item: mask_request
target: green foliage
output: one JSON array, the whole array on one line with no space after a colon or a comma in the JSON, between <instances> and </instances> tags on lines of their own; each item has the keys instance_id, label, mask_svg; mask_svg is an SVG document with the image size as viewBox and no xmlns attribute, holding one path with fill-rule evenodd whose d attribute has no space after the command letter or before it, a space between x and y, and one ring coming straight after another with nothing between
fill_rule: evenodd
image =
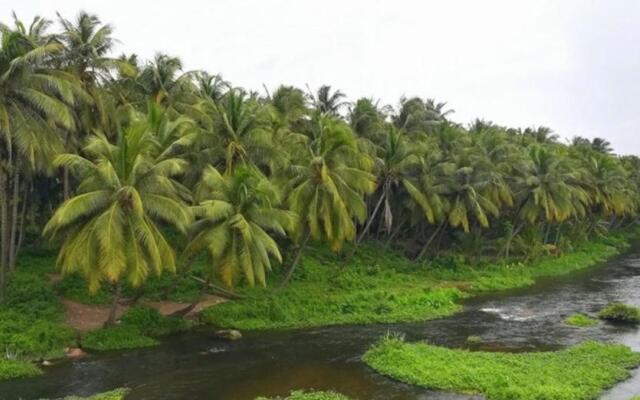
<instances>
[{"instance_id":1,"label":"green foliage","mask_svg":"<svg viewBox=\"0 0 640 400\"><path fill-rule=\"evenodd\" d=\"M47 272L51 271L53 266L51 255L46 252L32 252L21 259L18 271L12 275L8 285L5 303L0 306L0 353L10 355L11 361L0 357L0 369L7 371L0 374L8 378L24 375L29 376L39 369L28 361L44 358L54 358L63 356L64 348L74 344L75 335L70 328L62 323L63 308L47 281ZM10 371L14 371L12 376Z\"/></svg>"},{"instance_id":2,"label":"green foliage","mask_svg":"<svg viewBox=\"0 0 640 400\"><path fill-rule=\"evenodd\" d=\"M205 322L221 326L242 329L266 329L358 323L421 321L450 315L460 309L459 300L473 293L532 285L537 277L557 275L593 265L617 253L628 242L623 237L590 242L574 252L558 257L550 257L528 264L484 264L475 266L465 265L460 257L443 257L426 264L413 263L401 254L372 244L361 246L347 264L337 256L317 248L309 251L311 255L305 258L295 279L285 290L278 292L257 289L245 291L247 298L217 305L204 310L202 317Z\"/></svg>"},{"instance_id":3,"label":"green foliage","mask_svg":"<svg viewBox=\"0 0 640 400\"><path fill-rule=\"evenodd\" d=\"M593 326L598 324L598 321L583 314L575 314L570 316L565 319L565 324L578 327L586 327Z\"/></svg>"},{"instance_id":4,"label":"green foliage","mask_svg":"<svg viewBox=\"0 0 640 400\"><path fill-rule=\"evenodd\" d=\"M233 286L241 275L251 287L256 283L266 286L266 274L272 270L272 260L282 263L282 256L274 235L267 232L275 232L282 238L293 231L297 219L294 214L275 205L280 204L281 193L278 187L271 182L256 168L239 166L231 173L222 175L213 167L206 168L197 190L198 206L194 207L196 215L201 218L191 229L192 240L185 249L186 257L193 257L205 249L211 260L210 277L217 273L227 286Z\"/></svg>"},{"instance_id":5,"label":"green foliage","mask_svg":"<svg viewBox=\"0 0 640 400\"><path fill-rule=\"evenodd\" d=\"M147 336L142 335L138 329L133 326L122 325L120 326L108 327L89 332L82 340L82 346L87 349L102 351L122 349L128 349L155 346L160 342Z\"/></svg>"},{"instance_id":6,"label":"green foliage","mask_svg":"<svg viewBox=\"0 0 640 400\"><path fill-rule=\"evenodd\" d=\"M89 290L87 280L80 274L74 272L63 277L64 278L55 284L55 290L66 298L85 304L108 304L111 300L111 294L103 287L101 287L93 293Z\"/></svg>"},{"instance_id":7,"label":"green foliage","mask_svg":"<svg viewBox=\"0 0 640 400\"><path fill-rule=\"evenodd\" d=\"M349 398L343 395L330 391L293 391L289 396L283 397L272 397L268 398L264 397L259 397L254 400L349 400Z\"/></svg>"},{"instance_id":8,"label":"green foliage","mask_svg":"<svg viewBox=\"0 0 640 400\"><path fill-rule=\"evenodd\" d=\"M306 257L294 282L281 292L275 293L266 289L256 289L245 291L247 299L219 304L204 311L202 317L205 322L221 326L243 329L263 329L314 326L354 323L417 321L449 315L459 309L457 302L464 296L458 289L451 287L437 287L425 271L417 270L411 273L401 272L402 267L411 268L411 263L400 255L370 246L365 250L358 252L345 268L339 258L328 253L323 255L330 259L322 262L320 258Z\"/></svg>"},{"instance_id":9,"label":"green foliage","mask_svg":"<svg viewBox=\"0 0 640 400\"><path fill-rule=\"evenodd\" d=\"M41 370L31 362L22 361L5 359L0 359L0 380L36 376L41 374Z\"/></svg>"},{"instance_id":10,"label":"green foliage","mask_svg":"<svg viewBox=\"0 0 640 400\"><path fill-rule=\"evenodd\" d=\"M168 317L161 315L159 311L153 308L144 306L138 306L128 309L122 316L120 322L122 326L133 327L137 329L142 335L154 337L167 335L188 329L189 325L187 321L181 318Z\"/></svg>"},{"instance_id":11,"label":"green foliage","mask_svg":"<svg viewBox=\"0 0 640 400\"><path fill-rule=\"evenodd\" d=\"M640 355L621 345L595 342L585 342L562 351L553 352L521 353L476 352L438 347L422 343L408 344L397 338L385 338L368 350L364 357L364 361L379 372L401 381L431 389L483 394L490 400L536 400L543 399L566 400L595 399L604 389L630 376L630 370L640 364Z\"/></svg>"},{"instance_id":12,"label":"green foliage","mask_svg":"<svg viewBox=\"0 0 640 400\"><path fill-rule=\"evenodd\" d=\"M468 336L466 340L466 343L470 345L475 345L480 344L484 341L483 340L481 336L471 335L472 336Z\"/></svg>"},{"instance_id":13,"label":"green foliage","mask_svg":"<svg viewBox=\"0 0 640 400\"><path fill-rule=\"evenodd\" d=\"M636 324L640 323L640 308L620 303L612 303L608 305L597 314L600 319L611 321Z\"/></svg>"},{"instance_id":14,"label":"green foliage","mask_svg":"<svg viewBox=\"0 0 640 400\"><path fill-rule=\"evenodd\" d=\"M89 332L82 340L82 344L84 348L101 351L136 348L153 346L159 344L155 338L187 330L190 327L189 322L181 318L176 318L163 316L155 309L145 306L137 306L129 309L123 314L119 325L103 328Z\"/></svg>"}]
</instances>

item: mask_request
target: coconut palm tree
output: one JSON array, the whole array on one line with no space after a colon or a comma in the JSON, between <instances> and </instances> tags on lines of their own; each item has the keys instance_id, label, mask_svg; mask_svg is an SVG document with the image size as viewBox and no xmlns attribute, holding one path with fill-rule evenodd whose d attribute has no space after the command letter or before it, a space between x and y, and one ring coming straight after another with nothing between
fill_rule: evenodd
<instances>
[{"instance_id":1,"label":"coconut palm tree","mask_svg":"<svg viewBox=\"0 0 640 400\"><path fill-rule=\"evenodd\" d=\"M56 157L56 165L67 167L76 175L80 182L76 195L59 206L45 227L43 234L52 239L59 239L63 242L59 252L58 262L64 273L80 272L87 278L90 290L95 291L103 282L115 284L112 306L107 324L114 324L121 284L124 280L135 287L141 285L149 275L175 270L175 258L174 251L159 228L158 222L167 223L184 233L192 218L191 213L182 199L176 192L173 177L183 172L187 165L184 160L173 158L164 158L159 160L153 156L158 147L158 143L146 120L140 116L132 115L128 124L117 133L117 142L113 145L104 134L99 133L90 139L83 151L87 158L70 153Z\"/></svg>"},{"instance_id":2,"label":"coconut palm tree","mask_svg":"<svg viewBox=\"0 0 640 400\"><path fill-rule=\"evenodd\" d=\"M300 245L281 287L286 285L297 265L309 238L326 241L332 250L340 251L345 241L353 241L357 235L355 221L363 223L366 218L366 204L363 196L372 192L375 188L375 176L361 168L361 155L358 151L356 139L348 125L333 117L322 115L318 119L310 142L307 147L306 164L297 165L294 169L296 173L289 182L288 202L290 209L300 216L300 222L297 233L300 240Z\"/></svg>"},{"instance_id":3,"label":"coconut palm tree","mask_svg":"<svg viewBox=\"0 0 640 400\"><path fill-rule=\"evenodd\" d=\"M275 156L275 149L265 123L259 119L260 115L259 104L255 101L246 98L245 92L231 88L217 105L210 102L201 104L210 122L204 128L202 145L210 163L224 168L224 174L231 174L236 166L241 165L252 164L262 167L273 166L283 160Z\"/></svg>"},{"instance_id":4,"label":"coconut palm tree","mask_svg":"<svg viewBox=\"0 0 640 400\"><path fill-rule=\"evenodd\" d=\"M210 280L217 273L227 286L232 286L242 277L252 287L255 283L266 286L266 273L272 269L272 260L282 263L282 256L273 235L284 237L293 230L296 222L295 214L280 207L281 196L278 188L273 184L255 167L245 165L237 167L231 174L221 174L212 166L206 167L201 181L196 190L198 205L193 208L198 219L190 228L191 240L185 251L186 258L191 258L201 251L206 251L209 257Z\"/></svg>"},{"instance_id":5,"label":"coconut palm tree","mask_svg":"<svg viewBox=\"0 0 640 400\"><path fill-rule=\"evenodd\" d=\"M334 116L338 116L340 111L347 103L343 99L347 96L339 90L331 92L331 86L327 85L322 85L317 91L315 95L310 91L309 97L310 96L313 106L319 113Z\"/></svg>"},{"instance_id":6,"label":"coconut palm tree","mask_svg":"<svg viewBox=\"0 0 640 400\"><path fill-rule=\"evenodd\" d=\"M421 167L421 155L424 150L419 146L410 146L405 135L395 127L389 125L386 141L379 149L375 162L374 172L376 176L377 189L375 193L378 197L373 209L357 240L359 243L367 233L377 216L379 211L382 210L382 219L381 224L387 233L391 231L393 220L392 205L394 193L398 192L403 186L413 186L409 179L411 173ZM410 193L414 193L413 189Z\"/></svg>"},{"instance_id":7,"label":"coconut palm tree","mask_svg":"<svg viewBox=\"0 0 640 400\"><path fill-rule=\"evenodd\" d=\"M559 153L550 147L542 145L534 145L529 149L528 160L528 168L521 173L516 179L516 219L505 246L505 254L508 258L511 241L525 226L527 222L531 224L541 221L547 224L562 222L573 216L579 216L584 215L591 200L586 190L581 186L579 181L580 173L573 161L564 153Z\"/></svg>"},{"instance_id":8,"label":"coconut palm tree","mask_svg":"<svg viewBox=\"0 0 640 400\"><path fill-rule=\"evenodd\" d=\"M605 139L597 137L591 141L591 145L592 149L596 151L601 153L608 154L612 153L613 150L611 146L611 143Z\"/></svg>"}]
</instances>

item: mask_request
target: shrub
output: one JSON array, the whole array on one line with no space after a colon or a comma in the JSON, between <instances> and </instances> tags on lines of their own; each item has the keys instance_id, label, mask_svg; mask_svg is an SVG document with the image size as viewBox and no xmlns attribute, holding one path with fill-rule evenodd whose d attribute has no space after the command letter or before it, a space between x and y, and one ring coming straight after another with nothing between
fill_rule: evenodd
<instances>
[{"instance_id":1,"label":"shrub","mask_svg":"<svg viewBox=\"0 0 640 400\"><path fill-rule=\"evenodd\" d=\"M598 316L600 319L617 322L631 323L636 324L640 323L640 308L628 305L621 303L611 303L599 312Z\"/></svg>"},{"instance_id":2,"label":"shrub","mask_svg":"<svg viewBox=\"0 0 640 400\"><path fill-rule=\"evenodd\" d=\"M35 376L41 374L41 370L32 363L23 361L3 359L0 359L0 380L17 378L22 377L30 377Z\"/></svg>"},{"instance_id":3,"label":"shrub","mask_svg":"<svg viewBox=\"0 0 640 400\"><path fill-rule=\"evenodd\" d=\"M77 273L67 275L55 285L55 289L63 296L72 300L85 304L108 304L111 300L111 296L106 285L101 286L96 293L91 293L88 289L88 284L85 278L81 275Z\"/></svg>"},{"instance_id":4,"label":"shrub","mask_svg":"<svg viewBox=\"0 0 640 400\"><path fill-rule=\"evenodd\" d=\"M109 327L96 330L89 332L84 338L82 342L83 347L87 349L102 351L121 349L126 349L146 347L157 345L159 342L147 336L142 335L136 327L124 325Z\"/></svg>"},{"instance_id":5,"label":"shrub","mask_svg":"<svg viewBox=\"0 0 640 400\"><path fill-rule=\"evenodd\" d=\"M470 345L477 345L482 343L483 341L482 337L474 335L470 335L472 336L468 336L466 340L466 343Z\"/></svg>"},{"instance_id":6,"label":"shrub","mask_svg":"<svg viewBox=\"0 0 640 400\"><path fill-rule=\"evenodd\" d=\"M181 318L166 317L160 314L159 310L146 306L137 306L131 308L124 313L121 318L121 324L127 326L135 327L142 335L151 336L162 336L186 330L189 326L187 321Z\"/></svg>"},{"instance_id":7,"label":"shrub","mask_svg":"<svg viewBox=\"0 0 640 400\"><path fill-rule=\"evenodd\" d=\"M585 327L597 325L598 321L583 314L575 314L570 316L565 319L565 324L578 327Z\"/></svg>"},{"instance_id":8,"label":"shrub","mask_svg":"<svg viewBox=\"0 0 640 400\"><path fill-rule=\"evenodd\" d=\"M63 309L56 296L55 293L43 278L43 276L32 273L18 272L11 277L7 286L7 295L5 303L6 308L10 309L31 319L47 319L51 320L60 319Z\"/></svg>"}]
</instances>

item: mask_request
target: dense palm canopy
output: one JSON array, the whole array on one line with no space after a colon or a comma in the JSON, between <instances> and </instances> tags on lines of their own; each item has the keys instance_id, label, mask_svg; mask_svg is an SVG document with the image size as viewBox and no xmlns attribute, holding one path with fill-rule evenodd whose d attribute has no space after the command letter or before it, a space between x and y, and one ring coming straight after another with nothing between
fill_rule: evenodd
<instances>
[{"instance_id":1,"label":"dense palm canopy","mask_svg":"<svg viewBox=\"0 0 640 400\"><path fill-rule=\"evenodd\" d=\"M206 255L210 261L210 283L266 285L273 267L283 261L290 277L308 242L340 252L353 241L378 240L421 258L467 248L469 243L482 243L483 257L529 257L529 248L551 248L559 252L576 238L636 223L640 204L640 161L634 156L617 157L606 140L576 137L566 145L549 127L507 128L479 118L467 126L451 121L452 111L446 103L423 97L403 97L395 108L366 97L349 103L344 93L324 84L316 92L285 85L260 93L233 86L219 75L200 71L185 72L180 58L160 53L148 62L132 54L113 56L113 29L91 14L81 13L72 21L59 16L56 34L49 21L38 17L28 27L16 19L11 27L1 24L0 71L0 279L12 269L23 238L44 228L37 221L50 219L43 232L61 241L60 262L64 271L82 271L94 287L102 282L142 284L149 274L176 269L175 253L184 254L180 261ZM169 242L164 233L186 238ZM51 167L52 159L70 177Z\"/></svg>"}]
</instances>

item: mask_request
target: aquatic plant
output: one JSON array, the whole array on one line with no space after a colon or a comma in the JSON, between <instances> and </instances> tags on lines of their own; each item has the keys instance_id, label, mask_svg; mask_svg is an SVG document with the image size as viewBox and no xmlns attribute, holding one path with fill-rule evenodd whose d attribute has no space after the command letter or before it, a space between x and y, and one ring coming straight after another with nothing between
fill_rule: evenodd
<instances>
[{"instance_id":1,"label":"aquatic plant","mask_svg":"<svg viewBox=\"0 0 640 400\"><path fill-rule=\"evenodd\" d=\"M595 342L585 342L561 351L552 352L512 353L484 352L445 348L421 343L406 343L402 340L385 338L370 348L363 357L364 361L375 370L400 381L432 389L469 393L483 394L490 400L531 400L540 399L585 400L595 398L607 387L630 376L630 370L640 364L640 353L635 353L625 346Z\"/></svg>"},{"instance_id":2,"label":"aquatic plant","mask_svg":"<svg viewBox=\"0 0 640 400\"><path fill-rule=\"evenodd\" d=\"M604 320L616 322L631 323L636 324L640 323L640 308L634 306L628 305L621 303L611 303L601 310L598 314L599 318Z\"/></svg>"},{"instance_id":3,"label":"aquatic plant","mask_svg":"<svg viewBox=\"0 0 640 400\"><path fill-rule=\"evenodd\" d=\"M583 314L575 314L565 318L564 322L568 325L579 327L585 327L597 325L598 321Z\"/></svg>"}]
</instances>

